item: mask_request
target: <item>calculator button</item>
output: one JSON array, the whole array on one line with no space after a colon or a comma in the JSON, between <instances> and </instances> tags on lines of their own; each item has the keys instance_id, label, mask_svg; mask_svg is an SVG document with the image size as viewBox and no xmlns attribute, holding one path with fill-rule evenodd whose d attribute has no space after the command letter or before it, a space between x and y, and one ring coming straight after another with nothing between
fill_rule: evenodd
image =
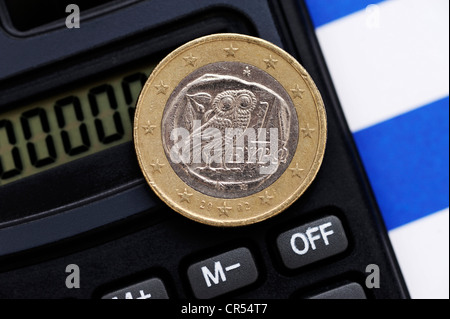
<instances>
[{"instance_id":1,"label":"calculator button","mask_svg":"<svg viewBox=\"0 0 450 319\"><path fill-rule=\"evenodd\" d=\"M366 295L362 286L357 283L353 282L324 292L320 293L309 298L310 299L367 299Z\"/></svg>"},{"instance_id":2,"label":"calculator button","mask_svg":"<svg viewBox=\"0 0 450 319\"><path fill-rule=\"evenodd\" d=\"M110 293L102 297L102 299L168 299L168 295L165 287L163 283L159 278L153 278L148 280L138 283Z\"/></svg>"},{"instance_id":3,"label":"calculator button","mask_svg":"<svg viewBox=\"0 0 450 319\"><path fill-rule=\"evenodd\" d=\"M341 223L337 217L333 216L329 216L292 229L280 234L277 239L277 246L280 253L283 264L290 269L295 269L343 252L348 247L348 241Z\"/></svg>"},{"instance_id":4,"label":"calculator button","mask_svg":"<svg viewBox=\"0 0 450 319\"><path fill-rule=\"evenodd\" d=\"M257 280L258 276L258 272L254 260L250 251L246 248L238 248L210 258L201 261L191 265L188 269L188 278L193 291L196 298L203 299L212 298L251 284Z\"/></svg>"}]
</instances>

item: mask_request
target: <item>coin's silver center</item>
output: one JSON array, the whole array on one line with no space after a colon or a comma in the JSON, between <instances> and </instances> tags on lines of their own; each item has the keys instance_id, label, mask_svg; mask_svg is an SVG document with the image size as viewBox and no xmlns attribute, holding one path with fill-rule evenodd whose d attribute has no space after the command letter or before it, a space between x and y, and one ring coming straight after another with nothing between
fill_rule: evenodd
<instances>
[{"instance_id":1,"label":"coin's silver center","mask_svg":"<svg viewBox=\"0 0 450 319\"><path fill-rule=\"evenodd\" d=\"M266 72L254 66L239 62L217 62L201 67L187 76L179 83L170 96L165 107L162 122L162 141L167 158L177 175L189 186L206 195L221 198L236 198L249 196L262 190L269 186L280 177L289 165L297 148L299 125L296 111L289 95L279 82Z\"/></svg>"}]
</instances>

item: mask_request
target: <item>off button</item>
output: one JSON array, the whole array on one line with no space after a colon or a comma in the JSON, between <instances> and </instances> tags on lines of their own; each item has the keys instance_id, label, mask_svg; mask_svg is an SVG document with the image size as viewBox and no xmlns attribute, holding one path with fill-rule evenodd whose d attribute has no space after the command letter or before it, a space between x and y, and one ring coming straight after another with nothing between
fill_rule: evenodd
<instances>
[{"instance_id":1,"label":"off button","mask_svg":"<svg viewBox=\"0 0 450 319\"><path fill-rule=\"evenodd\" d=\"M329 216L292 229L282 233L277 238L277 246L284 264L288 269L296 269L304 266L340 253L346 250L348 246L348 241L343 228L342 224L338 218L334 216Z\"/></svg>"}]
</instances>

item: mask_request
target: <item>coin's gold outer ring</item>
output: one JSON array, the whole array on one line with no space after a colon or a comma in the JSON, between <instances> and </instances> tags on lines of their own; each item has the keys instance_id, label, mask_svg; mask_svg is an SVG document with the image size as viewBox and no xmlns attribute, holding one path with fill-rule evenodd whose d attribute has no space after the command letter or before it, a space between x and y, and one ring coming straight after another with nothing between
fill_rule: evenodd
<instances>
[{"instance_id":1,"label":"coin's gold outer ring","mask_svg":"<svg viewBox=\"0 0 450 319\"><path fill-rule=\"evenodd\" d=\"M134 124L134 143L140 167L152 190L171 208L184 216L201 223L217 226L242 226L265 220L283 211L299 198L314 180L321 165L325 150L327 135L327 127L326 114L322 98L313 80L304 68L290 55L280 48L262 39L238 34L215 34L196 39L181 46L165 57L155 68L144 86L137 103ZM272 184L264 190L247 197L228 199L212 197L199 192L183 182L173 170L166 156L162 142L162 118L165 106L172 91L182 79L195 70L207 64L225 61L233 61L246 63L264 70L277 79L289 94L294 104L299 123L299 134L297 147L288 169ZM304 91L302 97L294 95L294 91L300 89ZM273 62L271 67L269 61Z\"/></svg>"}]
</instances>

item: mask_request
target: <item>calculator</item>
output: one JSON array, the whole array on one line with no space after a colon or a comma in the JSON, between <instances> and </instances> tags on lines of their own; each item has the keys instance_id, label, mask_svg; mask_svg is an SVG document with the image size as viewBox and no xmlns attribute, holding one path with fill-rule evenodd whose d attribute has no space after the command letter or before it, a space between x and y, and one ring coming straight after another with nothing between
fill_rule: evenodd
<instances>
[{"instance_id":1,"label":"calculator","mask_svg":"<svg viewBox=\"0 0 450 319\"><path fill-rule=\"evenodd\" d=\"M0 298L123 299L360 299L410 298L388 237L386 229L333 86L305 4L302 0L225 0L191 1L161 0L90 0L58 1L0 0ZM281 47L297 59L312 77L321 93L327 113L328 132L326 149L322 165L314 181L302 196L283 212L271 218L251 225L236 227L220 227L201 224L186 218L173 211L156 196L146 182L138 164L132 134L135 107L140 91L153 69L165 55L190 40L216 33L237 33L261 38Z\"/></svg>"}]
</instances>

